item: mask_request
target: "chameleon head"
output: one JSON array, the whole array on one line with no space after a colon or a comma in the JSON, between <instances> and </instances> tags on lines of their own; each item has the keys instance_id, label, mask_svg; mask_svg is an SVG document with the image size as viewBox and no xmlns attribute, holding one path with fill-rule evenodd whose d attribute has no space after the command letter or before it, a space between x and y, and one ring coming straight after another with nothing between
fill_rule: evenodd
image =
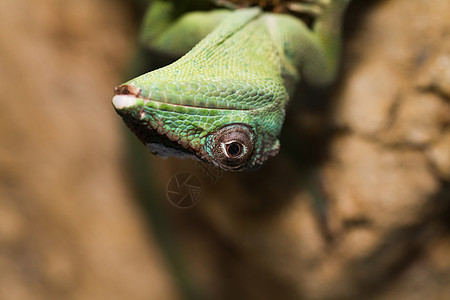
<instances>
[{"instance_id":1,"label":"chameleon head","mask_svg":"<svg viewBox=\"0 0 450 300\"><path fill-rule=\"evenodd\" d=\"M278 106L270 106L263 109L240 109L231 106L227 108L216 104L209 103L194 103L173 97L168 91L151 95L143 89L129 82L116 88L114 97L112 102L116 110L130 129L149 149L153 153L160 156L190 157L208 162L220 168L227 170L239 171L256 167L262 164L268 157L276 155L279 149L279 144L277 137L281 127L285 111ZM153 89L157 91L165 90L160 86Z\"/></svg>"}]
</instances>

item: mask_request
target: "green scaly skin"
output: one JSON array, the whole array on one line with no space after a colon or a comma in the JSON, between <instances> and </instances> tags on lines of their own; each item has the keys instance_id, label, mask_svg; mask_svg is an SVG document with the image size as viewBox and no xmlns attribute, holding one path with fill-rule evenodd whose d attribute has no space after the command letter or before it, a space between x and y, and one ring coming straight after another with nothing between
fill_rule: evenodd
<instances>
[{"instance_id":1,"label":"green scaly skin","mask_svg":"<svg viewBox=\"0 0 450 300\"><path fill-rule=\"evenodd\" d=\"M153 25L150 21L162 7L166 12L159 24L163 24L162 35L149 31L143 35L156 50L174 53L183 53L202 39L195 47L173 64L137 77L116 88L113 104L128 126L153 153L163 156L194 157L226 170L243 170L259 166L268 158L277 154L280 146L278 138L282 126L289 97L301 80L319 86L325 86L335 78L339 53L341 19L349 0L311 0L297 3L307 11L318 7L320 12L310 29L301 20L289 15L264 12L259 8L228 10L221 9L208 12L190 12L175 20L170 19L170 5L166 2L156 2L147 15L146 27Z\"/></svg>"}]
</instances>

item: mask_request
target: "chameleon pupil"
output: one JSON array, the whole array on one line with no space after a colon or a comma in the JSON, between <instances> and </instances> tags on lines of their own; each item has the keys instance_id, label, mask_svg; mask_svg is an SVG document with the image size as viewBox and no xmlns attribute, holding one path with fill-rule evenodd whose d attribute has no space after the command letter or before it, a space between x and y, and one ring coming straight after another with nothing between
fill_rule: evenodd
<instances>
[{"instance_id":1,"label":"chameleon pupil","mask_svg":"<svg viewBox=\"0 0 450 300\"><path fill-rule=\"evenodd\" d=\"M227 145L227 152L230 157L235 157L241 154L241 145L239 144L240 143L234 142Z\"/></svg>"}]
</instances>

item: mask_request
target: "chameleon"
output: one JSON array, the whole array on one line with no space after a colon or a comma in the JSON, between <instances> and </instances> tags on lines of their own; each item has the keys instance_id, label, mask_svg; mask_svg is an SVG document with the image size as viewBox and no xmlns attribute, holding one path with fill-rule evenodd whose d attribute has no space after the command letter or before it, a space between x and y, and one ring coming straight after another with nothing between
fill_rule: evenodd
<instances>
[{"instance_id":1,"label":"chameleon","mask_svg":"<svg viewBox=\"0 0 450 300\"><path fill-rule=\"evenodd\" d=\"M178 60L161 68L144 74L116 87L112 104L127 126L152 153L162 157L173 156L181 158L188 157L204 161L224 170L241 171L256 168L278 153L280 148L279 136L284 120L288 103L298 85L302 82L319 87L324 87L332 83L337 74L341 40L340 34L343 16L350 0L301 0L285 2L280 1L263 1L266 5L242 7L231 1L216 1L221 7L208 11L189 11L175 17L176 5L171 1L154 1L144 18L143 37L153 50L181 56Z\"/></svg>"}]
</instances>

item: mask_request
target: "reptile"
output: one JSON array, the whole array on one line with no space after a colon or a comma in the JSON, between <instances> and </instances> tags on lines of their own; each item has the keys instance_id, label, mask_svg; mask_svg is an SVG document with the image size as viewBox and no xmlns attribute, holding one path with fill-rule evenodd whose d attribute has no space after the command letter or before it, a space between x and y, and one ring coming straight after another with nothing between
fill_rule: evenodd
<instances>
[{"instance_id":1,"label":"reptile","mask_svg":"<svg viewBox=\"0 0 450 300\"><path fill-rule=\"evenodd\" d=\"M340 34L343 15L350 0L301 0L285 2L280 1L264 1L263 5L243 7L229 1L214 1L223 6L209 11L198 10L179 13L176 3L167 1L154 1L146 14L143 27L143 39L153 50L182 56L173 63L130 80L116 88L112 104L127 126L147 147L153 153L160 156L189 157L204 161L225 170L240 171L257 167L279 152L280 144L278 137L283 124L288 102L300 82L319 87L324 87L332 83L337 73L341 39Z\"/></svg>"}]
</instances>

